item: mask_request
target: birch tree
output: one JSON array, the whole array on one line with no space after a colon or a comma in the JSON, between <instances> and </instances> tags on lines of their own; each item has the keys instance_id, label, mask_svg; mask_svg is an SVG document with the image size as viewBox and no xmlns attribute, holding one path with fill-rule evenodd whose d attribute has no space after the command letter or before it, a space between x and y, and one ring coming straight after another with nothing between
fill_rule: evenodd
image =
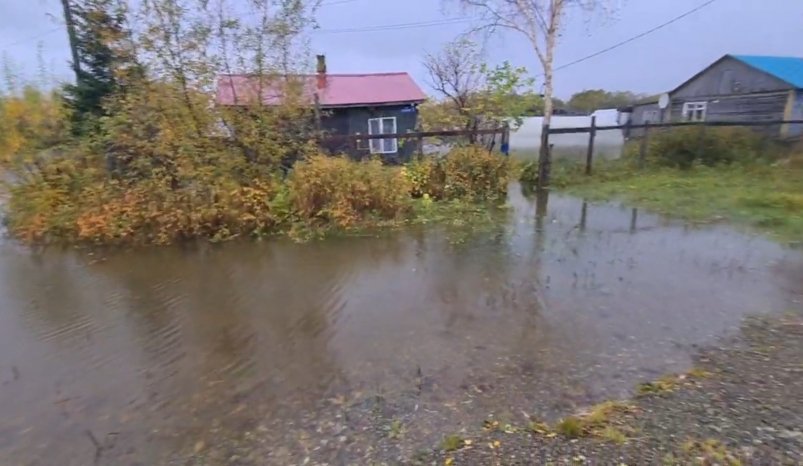
<instances>
[{"instance_id":1,"label":"birch tree","mask_svg":"<svg viewBox=\"0 0 803 466\"><path fill-rule=\"evenodd\" d=\"M428 73L431 86L444 100L422 107L422 122L430 129L441 129L455 127L470 130L497 128L507 121L515 128L521 125L523 116L534 107L538 107L541 99L530 91L535 80L528 78L527 70L522 67L514 67L507 61L495 66L489 66L485 61L485 57L478 45L465 37L447 44L439 53L426 55L423 64ZM469 142L475 142L475 135L471 134Z\"/></svg>"},{"instance_id":2,"label":"birch tree","mask_svg":"<svg viewBox=\"0 0 803 466\"><path fill-rule=\"evenodd\" d=\"M492 33L501 30L512 31L526 38L542 67L544 78L544 107L543 130L550 125L554 107L553 99L554 89L554 70L555 48L563 28L568 9L576 6L589 10L603 4L603 0L457 0L465 9L478 14L480 19L479 29ZM549 177L550 155L546 144L542 144L539 156L539 187L547 186Z\"/></svg>"}]
</instances>

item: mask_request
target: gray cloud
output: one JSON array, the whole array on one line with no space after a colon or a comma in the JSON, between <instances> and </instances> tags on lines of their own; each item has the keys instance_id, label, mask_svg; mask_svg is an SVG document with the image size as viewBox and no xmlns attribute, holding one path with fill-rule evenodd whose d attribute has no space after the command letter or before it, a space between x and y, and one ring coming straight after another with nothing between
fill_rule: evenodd
<instances>
[{"instance_id":1,"label":"gray cloud","mask_svg":"<svg viewBox=\"0 0 803 466\"><path fill-rule=\"evenodd\" d=\"M660 92L672 88L723 54L730 53L803 56L803 0L719 0L699 12L655 33L608 53L557 72L556 93L563 97L586 88L601 88L642 92ZM330 72L408 71L425 87L426 81L421 61L425 51L436 51L447 41L466 30L469 24L461 23L422 28L350 33L315 32L311 38L312 52L327 54ZM61 10L59 0L0 0L0 49L22 68L27 76L35 76L37 44L41 40L46 63L54 63L59 77L69 77L67 40L64 31L49 32L59 25ZM558 49L557 64L570 62L644 31L701 4L704 0L628 0L612 17L574 17L569 22ZM321 8L318 21L323 30L360 28L370 26L437 20L462 15L455 9L445 12L438 0L359 0L334 4ZM494 38L488 45L489 61L496 63L507 60L518 66L525 66L535 74L540 72L538 64L525 41L515 34L506 34Z\"/></svg>"}]
</instances>

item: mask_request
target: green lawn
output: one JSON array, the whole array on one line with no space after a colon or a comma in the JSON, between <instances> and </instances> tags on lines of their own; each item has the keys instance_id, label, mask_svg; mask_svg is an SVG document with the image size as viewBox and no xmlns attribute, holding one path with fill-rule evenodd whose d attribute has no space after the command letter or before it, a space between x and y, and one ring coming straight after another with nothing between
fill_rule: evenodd
<instances>
[{"instance_id":1,"label":"green lawn","mask_svg":"<svg viewBox=\"0 0 803 466\"><path fill-rule=\"evenodd\" d=\"M707 167L697 167L687 170L652 168L641 171L617 162L605 164L597 168L593 176L585 177L578 166L555 166L553 178L553 187L592 200L620 199L662 214L681 217L696 222L727 221L756 228L782 240L803 245L803 160L799 158L770 165L766 164Z\"/></svg>"}]
</instances>

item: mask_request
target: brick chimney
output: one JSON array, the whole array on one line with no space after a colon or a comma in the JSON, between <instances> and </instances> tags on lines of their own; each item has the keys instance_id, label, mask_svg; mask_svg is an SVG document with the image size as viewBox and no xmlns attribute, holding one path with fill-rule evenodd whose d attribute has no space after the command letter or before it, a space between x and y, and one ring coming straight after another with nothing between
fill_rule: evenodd
<instances>
[{"instance_id":1,"label":"brick chimney","mask_svg":"<svg viewBox=\"0 0 803 466\"><path fill-rule=\"evenodd\" d=\"M325 55L317 55L317 89L321 90L325 89L327 83L326 72L327 74L326 59Z\"/></svg>"}]
</instances>

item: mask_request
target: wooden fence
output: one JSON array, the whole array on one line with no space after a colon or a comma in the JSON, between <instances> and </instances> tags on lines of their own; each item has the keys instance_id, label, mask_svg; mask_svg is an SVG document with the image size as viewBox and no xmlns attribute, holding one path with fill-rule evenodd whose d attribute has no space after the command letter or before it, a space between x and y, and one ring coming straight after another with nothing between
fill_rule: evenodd
<instances>
[{"instance_id":1,"label":"wooden fence","mask_svg":"<svg viewBox=\"0 0 803 466\"><path fill-rule=\"evenodd\" d=\"M387 134L373 134L325 135L318 139L319 145L326 148L330 148L330 152L346 152L353 155L357 155L361 152L370 152L370 146L361 148L359 143L374 140L385 140L389 139L404 140L416 140L415 149L419 155L424 155L424 138L459 138L472 143L481 142L488 147L489 152L494 150L498 145L499 151L505 155L509 155L510 128L507 124L501 127L489 129L423 131ZM497 144L497 135L499 140Z\"/></svg>"},{"instance_id":2,"label":"wooden fence","mask_svg":"<svg viewBox=\"0 0 803 466\"><path fill-rule=\"evenodd\" d=\"M662 128L689 127L752 127L794 125L803 125L803 120L779 120L736 122L715 121L693 122L647 123L636 125L631 124L596 126L596 117L592 115L590 127L550 128L547 124L542 134L542 150L551 150L548 136L556 134L566 134L589 133L589 137L585 165L585 172L587 176L592 174L594 143L597 132L609 130L623 130L627 136L633 130L644 130L639 136L640 143L639 154L639 166L644 167L650 135L650 131ZM549 167L544 171L538 172L545 175L544 183L538 185L547 186L549 177Z\"/></svg>"}]
</instances>

